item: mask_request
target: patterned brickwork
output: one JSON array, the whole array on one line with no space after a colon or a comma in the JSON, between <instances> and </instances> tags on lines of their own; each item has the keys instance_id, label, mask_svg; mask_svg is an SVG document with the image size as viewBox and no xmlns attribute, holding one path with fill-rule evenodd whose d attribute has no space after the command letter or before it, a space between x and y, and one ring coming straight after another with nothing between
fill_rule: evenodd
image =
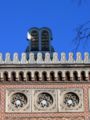
<instances>
[{"instance_id":1,"label":"patterned brickwork","mask_svg":"<svg viewBox=\"0 0 90 120\"><path fill-rule=\"evenodd\" d=\"M52 117L44 118L40 117L42 118L14 118L16 117L12 118L7 118L6 116L6 120L13 120L11 119L16 120L85 120L84 117L71 117L73 118L67 117L68 118L64 117L58 117L54 118Z\"/></svg>"},{"instance_id":2,"label":"patterned brickwork","mask_svg":"<svg viewBox=\"0 0 90 120\"><path fill-rule=\"evenodd\" d=\"M89 99L88 94L89 96L89 91L90 85L88 84L53 84L55 85L51 84L47 84L49 85L0 85L0 120L12 120L10 119L17 120L39 120L37 119L41 120L48 119L46 120L51 120L50 116L53 117L53 120L59 120L57 119L62 120L84 120L85 117L85 120L89 120L90 115L89 108L90 107L88 107L90 103L89 104ZM68 112L70 113L65 113L65 112L63 113L61 112L59 113L60 112L56 113L57 112L49 113L37 113L39 112L35 113L18 113L20 114L16 113L6 113L5 110L5 105L6 101L5 103L6 99L5 100L6 96L6 90L10 88L17 89L60 89L64 88L65 89L78 88L83 89L84 93L84 112L79 112L81 113L77 112L72 113ZM37 116L38 118L36 119L35 117ZM33 117L33 118L30 117L34 116ZM47 118L42 118L45 117Z\"/></svg>"}]
</instances>

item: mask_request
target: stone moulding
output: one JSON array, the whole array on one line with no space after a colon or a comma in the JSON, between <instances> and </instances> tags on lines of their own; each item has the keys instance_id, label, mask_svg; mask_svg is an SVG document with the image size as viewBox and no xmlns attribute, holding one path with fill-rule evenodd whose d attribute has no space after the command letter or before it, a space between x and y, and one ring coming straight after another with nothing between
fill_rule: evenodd
<instances>
[{"instance_id":1,"label":"stone moulding","mask_svg":"<svg viewBox=\"0 0 90 120\"><path fill-rule=\"evenodd\" d=\"M11 57L10 53L6 53L5 58L5 60L3 60L3 56L1 52L0 55L0 64L30 64L34 63L32 64L37 63L37 64L48 63L52 63L50 64L57 63L64 63L68 64L75 63L90 63L89 53L87 52L84 53L84 59L82 59L82 54L79 52L77 52L75 56L76 56L76 59L74 59L74 55L71 51L68 55L68 60L66 57L66 53L64 52L61 53L61 56L59 60L58 53L56 52L53 53L53 57L51 60L50 55L50 53L46 53L45 56L45 57L43 60L42 53L39 52L37 55L37 59L35 59L34 54L35 53L30 52L29 57L28 61L27 59L27 55L26 53L22 53L21 58L20 60L19 57L18 53L14 53L13 55L13 59L11 59Z\"/></svg>"},{"instance_id":2,"label":"stone moulding","mask_svg":"<svg viewBox=\"0 0 90 120\"><path fill-rule=\"evenodd\" d=\"M26 118L22 117L10 117L12 118L6 117L6 119L4 120L85 120L85 118L83 117L31 117L33 118L30 117L26 117L28 118L24 117Z\"/></svg>"},{"instance_id":3,"label":"stone moulding","mask_svg":"<svg viewBox=\"0 0 90 120\"><path fill-rule=\"evenodd\" d=\"M73 89L75 88L65 89L20 89L16 88L18 89L14 89L10 88L12 89L7 89L6 92L6 112L9 113L14 112L23 113L27 112L28 113L38 113L42 112L46 113L51 112L56 112L54 113L58 112L59 113L64 112L68 113L66 112L84 112L83 90L79 88ZM73 93L69 95L68 94L68 93ZM66 95L66 97L63 96ZM66 99L67 103L65 101ZM24 97L25 96L27 97Z\"/></svg>"}]
</instances>

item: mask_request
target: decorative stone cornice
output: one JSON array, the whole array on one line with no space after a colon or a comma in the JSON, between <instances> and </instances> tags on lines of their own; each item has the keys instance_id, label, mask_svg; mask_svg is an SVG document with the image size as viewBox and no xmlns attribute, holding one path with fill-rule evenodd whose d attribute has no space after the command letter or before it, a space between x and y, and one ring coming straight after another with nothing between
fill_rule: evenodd
<instances>
[{"instance_id":1,"label":"decorative stone cornice","mask_svg":"<svg viewBox=\"0 0 90 120\"><path fill-rule=\"evenodd\" d=\"M42 55L43 57L42 53L39 52L37 55L37 58L35 59L34 53L31 52L29 55L29 59L27 61L27 57L26 53L22 53L20 60L19 57L18 53L14 53L13 55L13 59L11 59L11 57L10 53L6 53L5 58L4 60L3 57L2 53L0 53L0 64L33 64L31 63L35 64L33 63L38 64L43 64L41 63L45 64L43 63L47 64L49 63L54 64L52 63L56 64L58 63L73 64L77 63L84 64L82 63L86 64L84 63L90 63L89 53L87 52L84 53L84 59L82 59L82 54L79 52L76 53L76 58L75 60L74 55L71 51L68 55L68 60L66 57L66 53L64 52L61 53L61 56L59 60L58 53L56 52L53 53L53 58L50 58L50 53L46 53L45 56L44 60L43 58Z\"/></svg>"}]
</instances>

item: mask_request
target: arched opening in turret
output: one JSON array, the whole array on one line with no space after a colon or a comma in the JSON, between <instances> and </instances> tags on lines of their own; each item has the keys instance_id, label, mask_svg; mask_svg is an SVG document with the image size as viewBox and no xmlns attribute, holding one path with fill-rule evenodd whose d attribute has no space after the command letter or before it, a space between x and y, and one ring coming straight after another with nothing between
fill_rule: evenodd
<instances>
[{"instance_id":1,"label":"arched opening in turret","mask_svg":"<svg viewBox=\"0 0 90 120\"><path fill-rule=\"evenodd\" d=\"M31 76L31 72L27 72L27 81L31 81L32 80Z\"/></svg>"},{"instance_id":2,"label":"arched opening in turret","mask_svg":"<svg viewBox=\"0 0 90 120\"><path fill-rule=\"evenodd\" d=\"M11 75L11 80L14 81L16 80L16 72L12 72Z\"/></svg>"},{"instance_id":3,"label":"arched opening in turret","mask_svg":"<svg viewBox=\"0 0 90 120\"><path fill-rule=\"evenodd\" d=\"M42 72L42 81L47 81L47 72L43 71L45 72Z\"/></svg>"},{"instance_id":4,"label":"arched opening in turret","mask_svg":"<svg viewBox=\"0 0 90 120\"><path fill-rule=\"evenodd\" d=\"M60 70L58 73L58 80L60 81L64 80L62 78L62 72Z\"/></svg>"},{"instance_id":5,"label":"arched opening in turret","mask_svg":"<svg viewBox=\"0 0 90 120\"><path fill-rule=\"evenodd\" d=\"M78 81L78 73L79 72L75 71L73 73L73 79L77 81Z\"/></svg>"},{"instance_id":6,"label":"arched opening in turret","mask_svg":"<svg viewBox=\"0 0 90 120\"><path fill-rule=\"evenodd\" d=\"M50 73L50 80L53 81L55 80L55 74L52 70Z\"/></svg>"},{"instance_id":7,"label":"arched opening in turret","mask_svg":"<svg viewBox=\"0 0 90 120\"><path fill-rule=\"evenodd\" d=\"M70 72L68 70L65 74L66 82L67 80L70 81Z\"/></svg>"},{"instance_id":8,"label":"arched opening in turret","mask_svg":"<svg viewBox=\"0 0 90 120\"><path fill-rule=\"evenodd\" d=\"M34 29L31 31L31 51L39 51L39 34L38 30Z\"/></svg>"},{"instance_id":9,"label":"arched opening in turret","mask_svg":"<svg viewBox=\"0 0 90 120\"><path fill-rule=\"evenodd\" d=\"M82 71L81 74L81 80L85 81L86 80L86 76L85 71Z\"/></svg>"},{"instance_id":10,"label":"arched opening in turret","mask_svg":"<svg viewBox=\"0 0 90 120\"><path fill-rule=\"evenodd\" d=\"M34 74L35 81L39 81L39 72L36 71Z\"/></svg>"},{"instance_id":11,"label":"arched opening in turret","mask_svg":"<svg viewBox=\"0 0 90 120\"><path fill-rule=\"evenodd\" d=\"M21 72L19 72L19 80L22 81L24 80L24 74L21 70Z\"/></svg>"},{"instance_id":12,"label":"arched opening in turret","mask_svg":"<svg viewBox=\"0 0 90 120\"><path fill-rule=\"evenodd\" d=\"M8 72L6 70L3 74L3 77L5 81L8 81Z\"/></svg>"},{"instance_id":13,"label":"arched opening in turret","mask_svg":"<svg viewBox=\"0 0 90 120\"><path fill-rule=\"evenodd\" d=\"M49 46L50 35L49 31L44 29L44 30L41 31L41 50L44 51L49 51L49 48L50 44Z\"/></svg>"}]
</instances>

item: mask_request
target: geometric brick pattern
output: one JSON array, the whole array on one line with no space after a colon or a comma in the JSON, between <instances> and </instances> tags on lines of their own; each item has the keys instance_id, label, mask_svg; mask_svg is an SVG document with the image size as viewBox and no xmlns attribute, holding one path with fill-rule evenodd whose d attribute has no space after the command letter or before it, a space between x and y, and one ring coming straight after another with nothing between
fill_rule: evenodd
<instances>
[{"instance_id":1,"label":"geometric brick pattern","mask_svg":"<svg viewBox=\"0 0 90 120\"><path fill-rule=\"evenodd\" d=\"M58 84L54 85L56 84L41 85L37 84L38 85L32 85L28 84L30 85L0 85L0 120L11 120L13 119L18 120L22 119L20 120L28 120L32 118L33 116L33 120L35 119L36 120L35 117L38 117L38 120L40 117L40 120L42 120L42 118L45 119L43 118L47 119L49 118L50 120L53 116L53 119L57 118L57 119L61 120L59 119L64 120L75 120L73 119L80 120L78 119L83 120L89 120L90 116L89 107L89 102L88 95L90 87L90 84L71 84L73 85L69 84ZM83 90L84 98L83 97L84 105L84 111L82 112L74 112L70 113L54 112L48 113L50 112L44 113L45 112L41 113L40 112L38 113L29 113L31 112L19 113L20 114L16 113L7 113L5 112L5 108L6 90L13 89L17 89L18 87L18 90L23 89L56 89L54 90L61 89L69 89L73 88L73 89L77 88L77 89L79 88ZM64 115L64 119L63 117Z\"/></svg>"}]
</instances>

